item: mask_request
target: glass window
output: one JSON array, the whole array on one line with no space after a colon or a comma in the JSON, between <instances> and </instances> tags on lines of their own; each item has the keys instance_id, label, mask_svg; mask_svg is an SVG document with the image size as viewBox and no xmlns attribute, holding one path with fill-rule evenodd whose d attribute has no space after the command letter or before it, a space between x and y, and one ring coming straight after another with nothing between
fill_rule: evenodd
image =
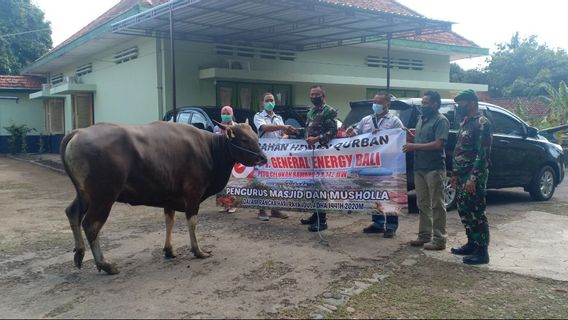
<instances>
[{"instance_id":1,"label":"glass window","mask_svg":"<svg viewBox=\"0 0 568 320\"><path fill-rule=\"evenodd\" d=\"M448 103L444 104L444 102L441 106L439 111L447 118L450 124L450 129L458 129L459 127L459 121L456 121L455 108L456 107L454 103Z\"/></svg>"},{"instance_id":2,"label":"glass window","mask_svg":"<svg viewBox=\"0 0 568 320\"><path fill-rule=\"evenodd\" d=\"M392 89L391 87L390 93L396 97L397 98L415 98L420 97L420 91L416 90L412 90ZM379 92L383 93L386 92L386 88L367 88L366 91L366 98L369 100L373 99L375 95Z\"/></svg>"},{"instance_id":3,"label":"glass window","mask_svg":"<svg viewBox=\"0 0 568 320\"><path fill-rule=\"evenodd\" d=\"M177 122L185 124L189 124L189 120L190 120L191 113L185 112L187 113L182 113L178 114Z\"/></svg>"},{"instance_id":4,"label":"glass window","mask_svg":"<svg viewBox=\"0 0 568 320\"><path fill-rule=\"evenodd\" d=\"M504 114L497 112L492 111L490 115L491 115L491 119L493 123L493 128L494 134L498 134L519 136L523 136L523 130L522 126L519 122L512 118Z\"/></svg>"},{"instance_id":5,"label":"glass window","mask_svg":"<svg viewBox=\"0 0 568 320\"><path fill-rule=\"evenodd\" d=\"M198 128L202 129L206 129L207 127L207 121L205 117L202 114L198 113L193 113L193 115L191 119L191 125L193 125Z\"/></svg>"},{"instance_id":6,"label":"glass window","mask_svg":"<svg viewBox=\"0 0 568 320\"><path fill-rule=\"evenodd\" d=\"M259 111L261 108L261 103L264 92L271 92L275 95L276 101L276 105L292 105L292 85L280 84L248 83L219 81L216 88L217 96L217 105L220 106L229 105L236 109L240 109L254 111Z\"/></svg>"}]
</instances>

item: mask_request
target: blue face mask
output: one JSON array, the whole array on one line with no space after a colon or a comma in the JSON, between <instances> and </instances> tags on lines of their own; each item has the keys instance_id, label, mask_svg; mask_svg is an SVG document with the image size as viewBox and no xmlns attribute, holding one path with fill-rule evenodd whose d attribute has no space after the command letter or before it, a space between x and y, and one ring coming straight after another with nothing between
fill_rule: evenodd
<instances>
[{"instance_id":1,"label":"blue face mask","mask_svg":"<svg viewBox=\"0 0 568 320\"><path fill-rule=\"evenodd\" d=\"M267 111L271 111L273 110L275 106L274 102L265 102L264 105L264 110Z\"/></svg>"},{"instance_id":2,"label":"blue face mask","mask_svg":"<svg viewBox=\"0 0 568 320\"><path fill-rule=\"evenodd\" d=\"M376 114L382 114L380 113L384 112L384 106L382 104L378 104L374 103L372 106L373 112Z\"/></svg>"}]
</instances>

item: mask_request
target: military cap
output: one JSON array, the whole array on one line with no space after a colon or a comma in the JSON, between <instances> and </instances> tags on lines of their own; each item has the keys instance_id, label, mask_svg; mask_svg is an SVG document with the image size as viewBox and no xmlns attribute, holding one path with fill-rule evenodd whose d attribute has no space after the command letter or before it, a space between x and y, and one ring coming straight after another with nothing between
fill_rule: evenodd
<instances>
[{"instance_id":1,"label":"military cap","mask_svg":"<svg viewBox=\"0 0 568 320\"><path fill-rule=\"evenodd\" d=\"M474 90L470 89L466 89L458 93L454 99L455 102L462 101L478 101L478 98Z\"/></svg>"}]
</instances>

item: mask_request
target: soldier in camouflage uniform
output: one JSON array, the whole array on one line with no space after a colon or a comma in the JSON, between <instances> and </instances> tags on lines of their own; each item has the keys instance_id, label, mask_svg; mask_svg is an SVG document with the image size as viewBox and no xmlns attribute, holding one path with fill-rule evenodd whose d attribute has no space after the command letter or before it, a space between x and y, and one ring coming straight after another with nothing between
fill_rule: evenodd
<instances>
[{"instance_id":1,"label":"soldier in camouflage uniform","mask_svg":"<svg viewBox=\"0 0 568 320\"><path fill-rule=\"evenodd\" d=\"M328 144L330 140L336 137L337 131L337 122L336 124L337 111L325 103L325 89L319 85L315 85L310 88L310 99L313 106L307 114L306 133L306 142L311 146L317 143L324 145ZM300 223L309 225L308 230L314 232L327 229L326 216L326 211L317 210L309 219L302 219Z\"/></svg>"},{"instance_id":2,"label":"soldier in camouflage uniform","mask_svg":"<svg viewBox=\"0 0 568 320\"><path fill-rule=\"evenodd\" d=\"M460 247L451 249L452 254L464 255L463 262L470 265L485 264L489 263L488 247L489 243L489 227L486 212L486 187L492 137L492 127L488 119L482 115L478 108L478 99L474 91L470 89L459 93L454 100L458 105L455 113L464 117L457 135L457 142L454 151L452 185L456 188L456 192L458 212L465 229L468 240L467 244Z\"/></svg>"}]
</instances>

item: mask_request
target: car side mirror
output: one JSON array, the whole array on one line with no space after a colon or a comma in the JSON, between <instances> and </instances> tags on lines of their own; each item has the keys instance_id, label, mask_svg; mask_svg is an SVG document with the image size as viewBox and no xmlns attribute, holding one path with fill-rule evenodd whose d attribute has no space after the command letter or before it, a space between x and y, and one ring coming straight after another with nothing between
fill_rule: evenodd
<instances>
[{"instance_id":1,"label":"car side mirror","mask_svg":"<svg viewBox=\"0 0 568 320\"><path fill-rule=\"evenodd\" d=\"M538 134L538 129L537 129L534 127L529 126L528 128L527 126L527 133L528 137L536 137Z\"/></svg>"}]
</instances>

